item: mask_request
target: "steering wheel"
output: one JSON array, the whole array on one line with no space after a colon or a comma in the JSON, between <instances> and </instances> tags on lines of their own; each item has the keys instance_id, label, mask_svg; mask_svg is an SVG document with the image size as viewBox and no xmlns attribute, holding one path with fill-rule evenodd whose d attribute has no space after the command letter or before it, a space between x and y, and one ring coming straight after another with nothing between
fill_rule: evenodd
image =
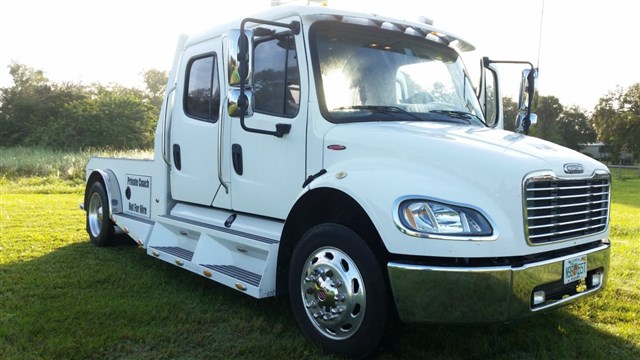
<instances>
[{"instance_id":1,"label":"steering wheel","mask_svg":"<svg viewBox=\"0 0 640 360\"><path fill-rule=\"evenodd\" d=\"M404 103L415 104L424 104L432 102L433 100L432 96L429 93L425 92L418 92L410 96L403 101Z\"/></svg>"}]
</instances>

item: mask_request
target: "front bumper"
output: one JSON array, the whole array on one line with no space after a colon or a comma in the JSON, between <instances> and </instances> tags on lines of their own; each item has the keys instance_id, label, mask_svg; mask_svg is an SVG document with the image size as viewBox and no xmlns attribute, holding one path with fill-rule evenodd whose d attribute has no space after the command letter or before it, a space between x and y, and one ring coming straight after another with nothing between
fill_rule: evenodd
<instances>
[{"instance_id":1,"label":"front bumper","mask_svg":"<svg viewBox=\"0 0 640 360\"><path fill-rule=\"evenodd\" d=\"M392 290L398 312L402 321L409 322L465 323L507 321L528 316L533 313L556 308L597 292L604 288L609 270L610 246L608 242L603 242L600 246L589 250L519 266L471 267L450 267L417 265L390 261L387 266ZM587 278L585 282L576 281L564 285L562 274L564 261L579 256L587 256ZM542 289L547 295L545 302L534 305L533 293ZM600 274L600 281L596 284L592 283L593 274Z\"/></svg>"}]
</instances>

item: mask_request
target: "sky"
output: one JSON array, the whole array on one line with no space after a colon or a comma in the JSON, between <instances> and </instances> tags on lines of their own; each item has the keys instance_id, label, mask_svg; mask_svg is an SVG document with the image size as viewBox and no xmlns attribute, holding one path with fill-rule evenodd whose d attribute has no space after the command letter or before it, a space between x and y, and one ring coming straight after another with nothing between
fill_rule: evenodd
<instances>
[{"instance_id":1,"label":"sky","mask_svg":"<svg viewBox=\"0 0 640 360\"><path fill-rule=\"evenodd\" d=\"M578 105L587 111L592 111L600 97L620 86L625 88L640 81L640 0L448 0L444 1L416 0L327 0L330 7L369 12L410 20L423 16L433 19L436 26L461 37L476 46L476 51L463 54L467 69L475 82L478 77L479 60L483 55L498 60L527 60L539 66L539 90L542 95L554 95L566 106ZM49 79L56 82L119 84L127 86L142 86L141 73L148 69L169 70L179 34L193 33L246 16L271 6L271 0L183 0L172 2L140 0L91 1L87 0L1 0L0 5L0 88L12 85L8 67L12 61L42 70ZM505 65L500 68L505 95L515 97L522 66Z\"/></svg>"}]
</instances>

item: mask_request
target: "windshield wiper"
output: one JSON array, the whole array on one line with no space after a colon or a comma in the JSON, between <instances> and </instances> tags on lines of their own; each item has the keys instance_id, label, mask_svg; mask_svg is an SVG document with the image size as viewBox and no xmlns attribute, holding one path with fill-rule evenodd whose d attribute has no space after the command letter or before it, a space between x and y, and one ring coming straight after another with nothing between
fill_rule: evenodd
<instances>
[{"instance_id":1,"label":"windshield wiper","mask_svg":"<svg viewBox=\"0 0 640 360\"><path fill-rule=\"evenodd\" d=\"M356 106L340 107L333 110L366 110L375 112L379 113L390 114L402 114L410 117L416 120L421 121L425 120L416 115L399 107L395 106L371 105L354 105Z\"/></svg>"},{"instance_id":2,"label":"windshield wiper","mask_svg":"<svg viewBox=\"0 0 640 360\"><path fill-rule=\"evenodd\" d=\"M479 117L474 114L462 111L448 110L432 110L428 112L443 115L456 119L464 120L469 124L473 123L471 121L472 119L476 119L484 123Z\"/></svg>"}]
</instances>

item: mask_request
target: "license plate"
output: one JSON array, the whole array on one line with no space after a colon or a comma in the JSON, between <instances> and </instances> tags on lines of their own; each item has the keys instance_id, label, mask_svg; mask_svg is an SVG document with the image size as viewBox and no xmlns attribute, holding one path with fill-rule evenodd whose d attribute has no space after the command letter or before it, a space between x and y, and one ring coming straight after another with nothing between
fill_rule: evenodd
<instances>
[{"instance_id":1,"label":"license plate","mask_svg":"<svg viewBox=\"0 0 640 360\"><path fill-rule=\"evenodd\" d=\"M579 257L571 258L564 261L563 275L564 285L574 281L586 278L587 274L587 255Z\"/></svg>"}]
</instances>

